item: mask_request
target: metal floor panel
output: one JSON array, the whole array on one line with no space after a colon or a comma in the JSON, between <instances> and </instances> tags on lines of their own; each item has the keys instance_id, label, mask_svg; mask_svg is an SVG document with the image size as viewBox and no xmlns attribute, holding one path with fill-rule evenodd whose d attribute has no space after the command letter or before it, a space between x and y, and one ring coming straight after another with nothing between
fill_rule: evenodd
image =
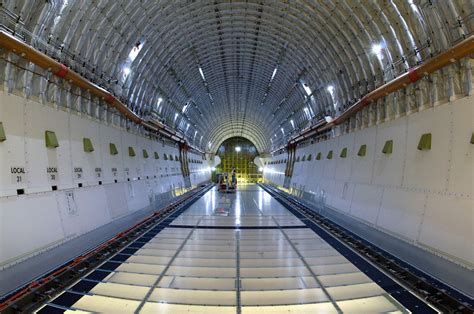
<instances>
[{"instance_id":1,"label":"metal floor panel","mask_svg":"<svg viewBox=\"0 0 474 314\"><path fill-rule=\"evenodd\" d=\"M273 313L358 312L386 312L403 310L401 306L384 290L297 218L258 187L248 191L222 195L212 189L182 214L154 236L138 240L127 249L99 267L99 271L108 273L97 280L85 279L77 284L91 288L85 293L74 286L65 291L64 296L52 301L50 306L64 306L78 311L101 312L184 313ZM220 216L215 210L224 204L228 209L229 216ZM60 304L60 300L70 300L68 305Z\"/></svg>"}]
</instances>

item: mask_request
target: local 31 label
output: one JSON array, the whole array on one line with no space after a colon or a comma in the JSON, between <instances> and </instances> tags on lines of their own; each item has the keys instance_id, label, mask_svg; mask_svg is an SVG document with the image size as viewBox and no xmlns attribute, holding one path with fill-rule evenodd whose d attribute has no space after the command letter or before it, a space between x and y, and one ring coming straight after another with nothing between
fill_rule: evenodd
<instances>
[{"instance_id":1,"label":"local 31 label","mask_svg":"<svg viewBox=\"0 0 474 314\"><path fill-rule=\"evenodd\" d=\"M53 166L45 168L48 175L48 177L50 181L54 181L58 180L58 168L54 166Z\"/></svg>"},{"instance_id":2,"label":"local 31 label","mask_svg":"<svg viewBox=\"0 0 474 314\"><path fill-rule=\"evenodd\" d=\"M11 175L11 180L13 184L20 184L25 182L26 172L25 167L16 166L12 166L10 169Z\"/></svg>"}]
</instances>

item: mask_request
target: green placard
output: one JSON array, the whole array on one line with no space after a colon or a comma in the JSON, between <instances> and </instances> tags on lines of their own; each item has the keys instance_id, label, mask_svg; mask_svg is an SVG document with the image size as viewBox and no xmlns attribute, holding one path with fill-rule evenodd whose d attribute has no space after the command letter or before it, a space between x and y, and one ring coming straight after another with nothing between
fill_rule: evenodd
<instances>
[{"instance_id":1,"label":"green placard","mask_svg":"<svg viewBox=\"0 0 474 314\"><path fill-rule=\"evenodd\" d=\"M474 131L471 136L470 143L473 144L474 144Z\"/></svg>"},{"instance_id":2,"label":"green placard","mask_svg":"<svg viewBox=\"0 0 474 314\"><path fill-rule=\"evenodd\" d=\"M296 160L296 162L299 162L300 160L300 156L298 156Z\"/></svg>"},{"instance_id":3,"label":"green placard","mask_svg":"<svg viewBox=\"0 0 474 314\"><path fill-rule=\"evenodd\" d=\"M421 136L418 145L418 150L431 150L431 143L432 137L431 133L426 133Z\"/></svg>"},{"instance_id":4,"label":"green placard","mask_svg":"<svg viewBox=\"0 0 474 314\"><path fill-rule=\"evenodd\" d=\"M357 155L362 157L365 156L366 156L366 148L367 148L366 144L364 144L360 146L359 150Z\"/></svg>"},{"instance_id":5,"label":"green placard","mask_svg":"<svg viewBox=\"0 0 474 314\"><path fill-rule=\"evenodd\" d=\"M312 154L309 154L307 160L307 161L311 161L312 159Z\"/></svg>"},{"instance_id":6,"label":"green placard","mask_svg":"<svg viewBox=\"0 0 474 314\"><path fill-rule=\"evenodd\" d=\"M4 129L3 124L4 123L0 122L0 142L2 142L6 140L6 134Z\"/></svg>"},{"instance_id":7,"label":"green placard","mask_svg":"<svg viewBox=\"0 0 474 314\"><path fill-rule=\"evenodd\" d=\"M130 157L135 157L136 155L135 151L134 151L133 147L128 147L128 152Z\"/></svg>"},{"instance_id":8,"label":"green placard","mask_svg":"<svg viewBox=\"0 0 474 314\"><path fill-rule=\"evenodd\" d=\"M115 144L113 143L109 143L109 150L111 155L117 155L118 153L118 151Z\"/></svg>"},{"instance_id":9,"label":"green placard","mask_svg":"<svg viewBox=\"0 0 474 314\"><path fill-rule=\"evenodd\" d=\"M327 159L332 159L333 155L333 152L334 151L330 150L327 155Z\"/></svg>"},{"instance_id":10,"label":"green placard","mask_svg":"<svg viewBox=\"0 0 474 314\"><path fill-rule=\"evenodd\" d=\"M393 150L393 140L387 140L384 145L382 152L382 153L387 154L392 154Z\"/></svg>"},{"instance_id":11,"label":"green placard","mask_svg":"<svg viewBox=\"0 0 474 314\"><path fill-rule=\"evenodd\" d=\"M321 152L319 152L316 157L316 160L321 160Z\"/></svg>"},{"instance_id":12,"label":"green placard","mask_svg":"<svg viewBox=\"0 0 474 314\"><path fill-rule=\"evenodd\" d=\"M164 154L164 160L168 160L168 158L167 154Z\"/></svg>"},{"instance_id":13,"label":"green placard","mask_svg":"<svg viewBox=\"0 0 474 314\"><path fill-rule=\"evenodd\" d=\"M154 152L154 157L155 159L159 159L159 154L156 152Z\"/></svg>"},{"instance_id":14,"label":"green placard","mask_svg":"<svg viewBox=\"0 0 474 314\"><path fill-rule=\"evenodd\" d=\"M91 139L87 138L83 138L83 146L84 152L93 152L94 150L93 145Z\"/></svg>"},{"instance_id":15,"label":"green placard","mask_svg":"<svg viewBox=\"0 0 474 314\"><path fill-rule=\"evenodd\" d=\"M346 158L347 156L347 148L343 148L340 154L341 159L342 158Z\"/></svg>"},{"instance_id":16,"label":"green placard","mask_svg":"<svg viewBox=\"0 0 474 314\"><path fill-rule=\"evenodd\" d=\"M47 148L55 148L59 147L59 144L56 135L54 131L45 131L45 144Z\"/></svg>"},{"instance_id":17,"label":"green placard","mask_svg":"<svg viewBox=\"0 0 474 314\"><path fill-rule=\"evenodd\" d=\"M144 150L143 148L143 156L145 159L149 157L148 153L145 148Z\"/></svg>"},{"instance_id":18,"label":"green placard","mask_svg":"<svg viewBox=\"0 0 474 314\"><path fill-rule=\"evenodd\" d=\"M302 158L302 161L306 161L306 156L305 154Z\"/></svg>"}]
</instances>

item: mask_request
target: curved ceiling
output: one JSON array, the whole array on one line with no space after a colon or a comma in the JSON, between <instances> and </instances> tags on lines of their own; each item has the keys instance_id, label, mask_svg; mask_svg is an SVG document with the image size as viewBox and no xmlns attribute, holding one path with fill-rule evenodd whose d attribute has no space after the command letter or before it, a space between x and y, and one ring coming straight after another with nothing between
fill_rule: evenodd
<instances>
[{"instance_id":1,"label":"curved ceiling","mask_svg":"<svg viewBox=\"0 0 474 314\"><path fill-rule=\"evenodd\" d=\"M389 1L310 1L249 1L103 0L99 1L43 0L4 0L3 8L19 16L26 29L34 35L30 45L40 40L54 43L61 48L60 59L74 69L112 91L141 116L153 115L186 135L190 143L209 151L215 151L225 139L236 136L246 137L255 144L259 152L266 152L284 143L289 136L325 115L333 116L371 90L458 41L472 31L473 5L468 1L393 0Z\"/></svg>"}]
</instances>

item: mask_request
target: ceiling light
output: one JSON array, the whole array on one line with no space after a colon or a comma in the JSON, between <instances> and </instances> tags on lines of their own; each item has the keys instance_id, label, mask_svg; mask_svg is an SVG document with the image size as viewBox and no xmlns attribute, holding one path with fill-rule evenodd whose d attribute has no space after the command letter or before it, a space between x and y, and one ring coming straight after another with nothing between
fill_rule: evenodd
<instances>
[{"instance_id":1,"label":"ceiling light","mask_svg":"<svg viewBox=\"0 0 474 314\"><path fill-rule=\"evenodd\" d=\"M312 94L312 92L310 88L307 84L302 84L303 88L308 96Z\"/></svg>"},{"instance_id":2,"label":"ceiling light","mask_svg":"<svg viewBox=\"0 0 474 314\"><path fill-rule=\"evenodd\" d=\"M372 53L376 55L379 60L382 61L383 57L383 51L386 47L386 45L384 41L379 42L381 43L374 43L371 48Z\"/></svg>"},{"instance_id":3,"label":"ceiling light","mask_svg":"<svg viewBox=\"0 0 474 314\"><path fill-rule=\"evenodd\" d=\"M381 54L383 48L382 47L380 44L373 44L372 49L372 53L376 54L377 55Z\"/></svg>"},{"instance_id":4,"label":"ceiling light","mask_svg":"<svg viewBox=\"0 0 474 314\"><path fill-rule=\"evenodd\" d=\"M270 81L274 81L273 80L277 72L278 68L276 66L271 77Z\"/></svg>"},{"instance_id":5,"label":"ceiling light","mask_svg":"<svg viewBox=\"0 0 474 314\"><path fill-rule=\"evenodd\" d=\"M241 151L241 147L240 146L236 146L235 149L236 152L240 152Z\"/></svg>"},{"instance_id":6,"label":"ceiling light","mask_svg":"<svg viewBox=\"0 0 474 314\"><path fill-rule=\"evenodd\" d=\"M199 72L201 76L204 81L206 80L202 69L203 68L199 67L198 66Z\"/></svg>"},{"instance_id":7,"label":"ceiling light","mask_svg":"<svg viewBox=\"0 0 474 314\"><path fill-rule=\"evenodd\" d=\"M139 42L137 42L134 46L130 52L128 56L128 59L131 61L129 62L133 62L138 55L141 50L143 46L143 43Z\"/></svg>"},{"instance_id":8,"label":"ceiling light","mask_svg":"<svg viewBox=\"0 0 474 314\"><path fill-rule=\"evenodd\" d=\"M130 74L131 70L129 67L125 67L124 69L123 67L123 72L125 76L128 76Z\"/></svg>"}]
</instances>

